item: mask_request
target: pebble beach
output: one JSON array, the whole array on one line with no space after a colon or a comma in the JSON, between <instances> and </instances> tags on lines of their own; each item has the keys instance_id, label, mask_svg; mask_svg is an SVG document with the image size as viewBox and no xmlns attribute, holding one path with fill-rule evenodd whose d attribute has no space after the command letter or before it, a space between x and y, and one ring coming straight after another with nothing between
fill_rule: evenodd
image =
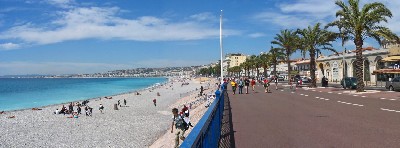
<instances>
[{"instance_id":1,"label":"pebble beach","mask_svg":"<svg viewBox=\"0 0 400 148\"><path fill-rule=\"evenodd\" d=\"M199 91L200 86L206 86L195 80L187 81L190 85L184 85L176 80L170 78L170 81L164 85L138 91L142 95L137 95L134 92L112 96L112 99L99 98L95 99L91 99L88 105L93 108L93 116L85 116L84 109L78 118L67 118L71 115L56 114L52 113L57 109L60 109L62 105L66 106L70 103L40 107L41 110L35 110L29 109L14 111L10 111L0 114L0 147L99 147L148 147L159 139L163 137L170 128L171 124L171 108L178 107L191 101L196 101L195 96ZM201 111L194 111L193 114L197 114L193 121L198 119L202 116L196 112L205 112L204 107ZM122 107L118 107L118 110L114 110L114 105L120 100ZM101 103L105 107L102 114L98 108ZM157 99L157 106L154 106L153 99ZM127 106L123 105L124 98L127 102ZM173 138L169 141L173 143ZM211 92L211 88L207 91ZM161 94L158 97L157 93ZM195 103L199 106L200 103ZM15 118L8 118L13 116Z\"/></svg>"}]
</instances>

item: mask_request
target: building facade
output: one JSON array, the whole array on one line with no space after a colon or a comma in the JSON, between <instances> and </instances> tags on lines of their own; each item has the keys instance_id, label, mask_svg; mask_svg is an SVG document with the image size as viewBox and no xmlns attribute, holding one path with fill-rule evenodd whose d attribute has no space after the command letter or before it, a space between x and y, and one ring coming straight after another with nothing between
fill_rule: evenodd
<instances>
[{"instance_id":1,"label":"building facade","mask_svg":"<svg viewBox=\"0 0 400 148\"><path fill-rule=\"evenodd\" d=\"M324 75L331 82L340 82L343 77L356 77L355 67L356 67L355 61L356 59L356 54L354 49L353 51L345 52L339 54L328 56L321 56L316 59L316 70L317 68L316 76L317 80L321 80ZM363 48L363 80L366 85L375 84L379 80L377 75L373 75L372 72L376 70L380 69L384 67L382 59L388 57L389 53L389 49L385 48L386 49L377 49L370 47L366 48Z\"/></svg>"}]
</instances>

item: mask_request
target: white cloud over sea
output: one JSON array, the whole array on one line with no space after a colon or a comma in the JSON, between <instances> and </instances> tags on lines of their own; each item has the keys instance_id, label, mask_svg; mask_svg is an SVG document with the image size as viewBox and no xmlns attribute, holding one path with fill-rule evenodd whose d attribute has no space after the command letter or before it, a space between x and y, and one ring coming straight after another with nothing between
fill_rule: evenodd
<instances>
[{"instance_id":1,"label":"white cloud over sea","mask_svg":"<svg viewBox=\"0 0 400 148\"><path fill-rule=\"evenodd\" d=\"M173 20L152 16L142 16L132 19L120 17L119 14L125 11L117 7L80 7L73 5L75 2L71 0L48 0L47 2L56 6L64 8L55 13L56 18L46 23L35 23L29 22L19 25L14 26L0 33L0 39L7 40L20 41L14 44L40 45L57 43L66 41L88 39L113 39L122 40L145 41L173 41L196 40L212 38L217 38L219 35L218 18L212 14L207 12L191 15L189 19ZM233 35L240 34L240 31L226 29L224 32L225 35ZM218 23L209 24L204 22L208 22L211 20Z\"/></svg>"}]
</instances>

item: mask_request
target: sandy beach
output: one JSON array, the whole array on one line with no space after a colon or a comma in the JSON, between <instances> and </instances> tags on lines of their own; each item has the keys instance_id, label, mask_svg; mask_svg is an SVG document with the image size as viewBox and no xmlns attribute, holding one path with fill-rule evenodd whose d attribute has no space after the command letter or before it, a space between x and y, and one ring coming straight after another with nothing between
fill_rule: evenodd
<instances>
[{"instance_id":1,"label":"sandy beach","mask_svg":"<svg viewBox=\"0 0 400 148\"><path fill-rule=\"evenodd\" d=\"M16 111L6 112L0 115L0 147L148 147L158 139L162 139L166 133L170 128L172 114L171 109L178 106L180 110L183 104L194 102L200 98L194 97L198 94L200 86L206 86L206 83L200 84L200 82L195 80L189 81L189 85L182 85L173 78L166 85L140 91L141 96L134 93L130 93L112 96L113 99L101 99L90 100L88 105L93 108L93 117L84 116L84 109L82 108L83 114L76 118L66 118L70 116L61 114L56 115L53 113L57 108L60 109L62 105L54 105L41 108L43 110L33 110L29 109ZM201 103L197 103L191 107L196 108L190 113L194 116L191 121L194 122L200 118ZM114 110L113 107L119 99L122 105L125 98L127 101L127 106L119 107L119 110ZM100 103L105 107L103 114L98 110ZM153 106L153 99L157 99L157 106ZM158 91L161 96L156 96ZM15 116L15 118L7 118L11 116ZM169 139L172 143L174 139Z\"/></svg>"}]
</instances>

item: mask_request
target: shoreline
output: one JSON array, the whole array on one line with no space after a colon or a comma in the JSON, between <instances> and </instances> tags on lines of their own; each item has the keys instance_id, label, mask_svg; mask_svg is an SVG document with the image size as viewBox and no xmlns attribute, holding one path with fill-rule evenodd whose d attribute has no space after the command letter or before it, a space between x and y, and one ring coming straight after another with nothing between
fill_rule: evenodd
<instances>
[{"instance_id":1,"label":"shoreline","mask_svg":"<svg viewBox=\"0 0 400 148\"><path fill-rule=\"evenodd\" d=\"M197 93L195 90L200 88L201 84L193 79L189 80L184 80L174 77L162 86L148 87L139 91L140 95L136 95L132 92L113 96L113 99L94 99L87 104L93 108L93 116L85 116L84 112L77 118L70 118L71 115L53 114L54 110L60 107L56 105L42 108L42 110L28 110L28 109L0 114L0 122L3 124L0 127L0 135L3 135L0 139L0 147L23 147L27 145L31 147L130 147L148 147L158 139L170 128L171 120L171 115L170 111L171 107L177 107L182 104L176 102L186 103L184 98L191 98L190 96ZM118 110L112 109L118 100L123 100L127 100L127 105L118 106ZM103 104L105 108L102 114L98 109L99 104ZM153 105L152 98L157 98L157 106ZM189 82L189 85L180 85L184 81ZM180 95L190 93L188 97ZM6 118L10 116L16 116L13 118ZM160 96L156 95L159 91Z\"/></svg>"},{"instance_id":2,"label":"shoreline","mask_svg":"<svg viewBox=\"0 0 400 148\"><path fill-rule=\"evenodd\" d=\"M91 98L86 99L82 100L76 100L65 102L54 104L52 104L40 106L29 108L18 109L8 110L0 110L0 112L3 112L3 114L9 112L15 112L27 110L31 110L33 108L44 108L53 106L57 106L71 103L72 102L81 102L85 100L89 100L90 101L95 100L100 98L109 97L113 97L121 95L130 94L138 92L140 92L152 89L157 86L155 84L159 83L160 84L159 86L165 85L169 83L170 82L172 78L168 77L156 77L159 78L166 78L167 80L163 82L158 82L150 85L150 86L131 91L114 94L105 96L102 96ZM43 78L32 78L35 79L41 79ZM14 79L19 79L17 78L16 78ZM29 78L28 78L26 79L31 79ZM46 79L47 78L45 78L42 79ZM142 78L144 78L143 76ZM155 76L154 78L156 78ZM12 79L11 77L10 79Z\"/></svg>"}]
</instances>

